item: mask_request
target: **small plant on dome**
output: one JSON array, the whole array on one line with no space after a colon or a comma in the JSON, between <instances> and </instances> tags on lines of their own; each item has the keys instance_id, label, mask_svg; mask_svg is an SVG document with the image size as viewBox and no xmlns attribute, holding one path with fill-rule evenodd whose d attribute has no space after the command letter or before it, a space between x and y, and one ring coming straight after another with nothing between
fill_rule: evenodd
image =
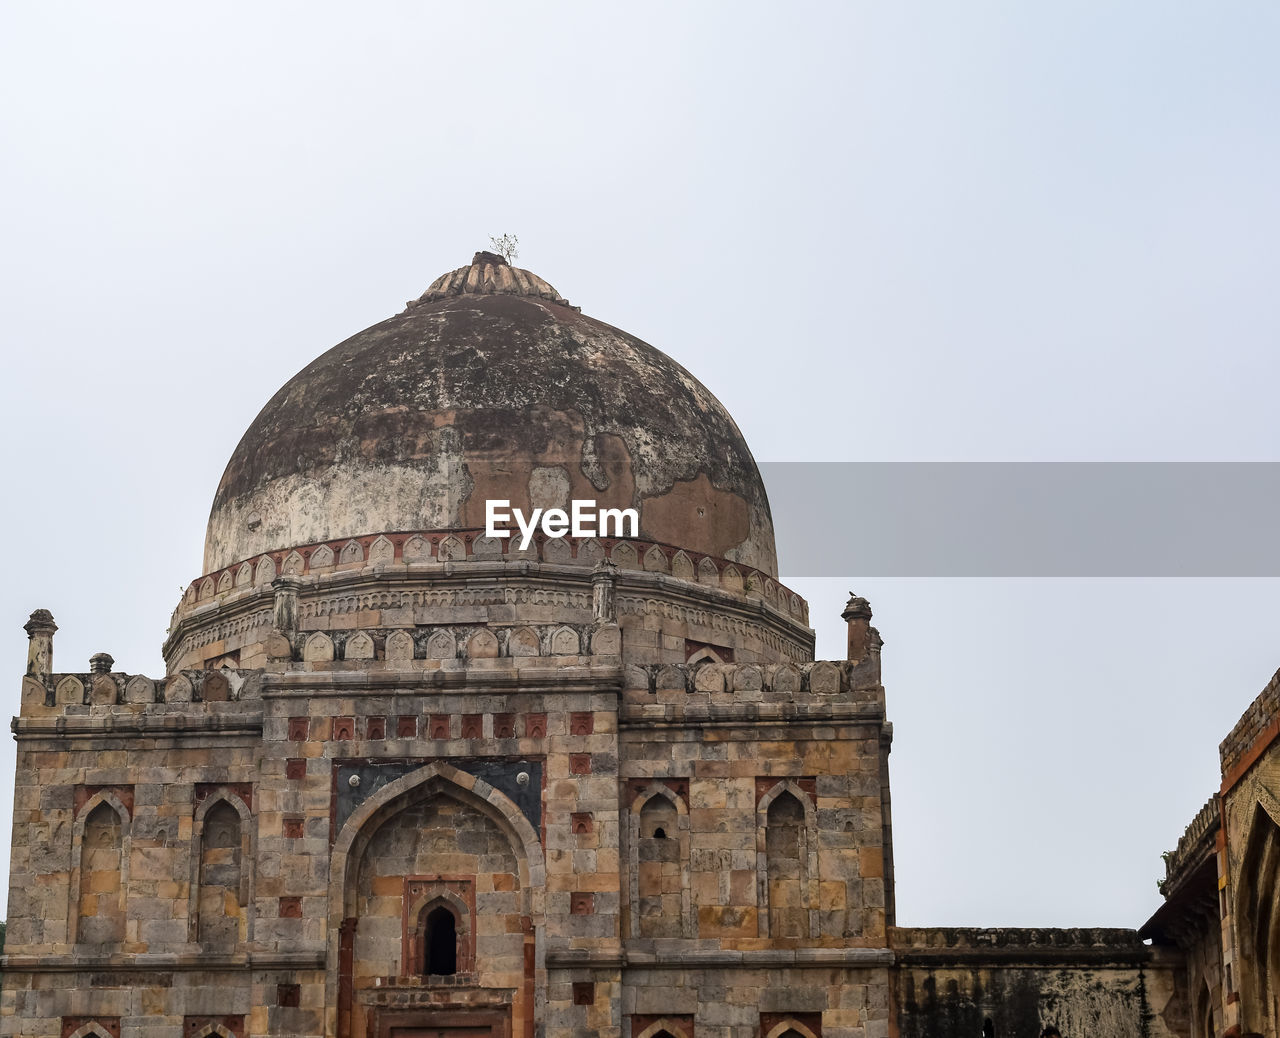
<instances>
[{"instance_id":1,"label":"small plant on dome","mask_svg":"<svg viewBox=\"0 0 1280 1038\"><path fill-rule=\"evenodd\" d=\"M518 248L518 237L513 234L504 234L500 236L490 236L490 242L494 251L500 255L510 264L519 255Z\"/></svg>"}]
</instances>

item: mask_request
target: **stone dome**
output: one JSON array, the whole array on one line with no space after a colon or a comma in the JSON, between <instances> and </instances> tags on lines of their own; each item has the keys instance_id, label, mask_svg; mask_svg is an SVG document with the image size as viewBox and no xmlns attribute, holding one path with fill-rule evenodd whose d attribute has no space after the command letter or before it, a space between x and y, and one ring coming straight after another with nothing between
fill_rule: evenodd
<instances>
[{"instance_id":1,"label":"stone dome","mask_svg":"<svg viewBox=\"0 0 1280 1038\"><path fill-rule=\"evenodd\" d=\"M671 358L635 337L577 311L546 282L490 253L478 253L471 264L443 276L404 311L345 340L309 364L274 395L244 434L220 481L209 520L203 569L208 573L268 551L386 532L484 529L487 499L507 499L516 508L564 507L570 499L594 499L600 507L638 509L640 538L743 564L777 577L776 556L769 506L757 467L735 421L704 386Z\"/></svg>"}]
</instances>

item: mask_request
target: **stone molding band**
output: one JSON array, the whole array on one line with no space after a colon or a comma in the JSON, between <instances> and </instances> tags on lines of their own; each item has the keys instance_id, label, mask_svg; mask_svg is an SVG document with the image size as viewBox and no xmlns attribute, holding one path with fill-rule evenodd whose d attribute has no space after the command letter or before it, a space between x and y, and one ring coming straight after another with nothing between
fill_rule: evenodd
<instances>
[{"instance_id":1,"label":"stone molding band","mask_svg":"<svg viewBox=\"0 0 1280 1038\"><path fill-rule=\"evenodd\" d=\"M210 972L278 969L321 970L325 968L325 952L321 951L290 953L252 953L244 955L220 955L201 952L183 955L87 956L75 955L35 956L0 955L0 968L6 975L28 972L47 972L70 973L89 971L97 972L192 971Z\"/></svg>"},{"instance_id":2,"label":"stone molding band","mask_svg":"<svg viewBox=\"0 0 1280 1038\"><path fill-rule=\"evenodd\" d=\"M636 539L586 538L537 536L528 550L520 551L515 538L500 539L487 537L481 529L385 532L277 550L258 555L194 579L188 587L176 611L180 614L238 589L268 585L278 576L314 576L369 566L422 566L478 561L539 562L590 568L607 559L622 569L664 573L687 582L720 588L736 596L761 598L782 613L807 623L807 602L772 577L752 567L661 543Z\"/></svg>"},{"instance_id":3,"label":"stone molding band","mask_svg":"<svg viewBox=\"0 0 1280 1038\"><path fill-rule=\"evenodd\" d=\"M376 609L429 610L462 606L552 604L586 613L591 609L590 571L577 566L528 562L513 572L512 561L474 561L462 565L367 567L325 572L300 588L299 617L306 621ZM616 605L619 615L649 615L658 612L719 630L758 635L773 652L798 660L812 657L814 637L806 622L770 605L764 598L734 596L717 587L680 581L666 574L634 570L618 572ZM239 586L214 599L197 601L194 607L180 606L174 615L163 651L170 666L194 650L254 628L270 628L274 591L270 583ZM480 587L469 582L476 577L493 577L498 582ZM581 587L565 589L564 579L573 578ZM413 626L397 623L387 627Z\"/></svg>"},{"instance_id":4,"label":"stone molding band","mask_svg":"<svg viewBox=\"0 0 1280 1038\"><path fill-rule=\"evenodd\" d=\"M692 968L740 969L754 970L762 967L795 968L867 967L889 965L894 962L894 953L889 949L869 947L852 948L812 948L723 951L681 950L673 957L664 957L658 952L627 950L619 954L547 950L546 961L548 969L663 970L678 970Z\"/></svg>"}]
</instances>

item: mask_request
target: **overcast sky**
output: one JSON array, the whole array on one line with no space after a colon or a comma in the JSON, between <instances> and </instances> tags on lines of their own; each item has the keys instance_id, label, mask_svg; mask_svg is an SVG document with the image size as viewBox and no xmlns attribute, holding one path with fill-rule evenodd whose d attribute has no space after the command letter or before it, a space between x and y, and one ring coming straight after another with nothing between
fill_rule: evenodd
<instances>
[{"instance_id":1,"label":"overcast sky","mask_svg":"<svg viewBox=\"0 0 1280 1038\"><path fill-rule=\"evenodd\" d=\"M1280 8L1268 3L668 4L329 4L7 3L0 11L0 223L6 566L0 589L0 706L16 715L30 610L54 611L56 669L85 671L90 653L109 650L124 671L163 674L159 646L181 588L199 574L207 509L226 460L254 415L283 382L328 346L393 313L499 233L519 235L520 259L586 312L647 339L687 366L728 406L759 460L1276 460L1280 110ZM821 657L843 654L840 609L850 588L870 598L884 636L900 921L911 924L1139 926L1157 906L1161 856L1218 784L1217 744L1280 663L1278 582L1259 580L895 580L838 572L792 584L809 598Z\"/></svg>"}]
</instances>

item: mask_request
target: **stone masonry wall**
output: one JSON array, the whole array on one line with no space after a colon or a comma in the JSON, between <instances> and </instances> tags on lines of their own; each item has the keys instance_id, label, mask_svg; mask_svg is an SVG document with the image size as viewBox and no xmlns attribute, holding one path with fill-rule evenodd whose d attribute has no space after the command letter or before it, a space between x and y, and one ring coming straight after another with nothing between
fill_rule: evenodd
<instances>
[{"instance_id":1,"label":"stone masonry wall","mask_svg":"<svg viewBox=\"0 0 1280 1038\"><path fill-rule=\"evenodd\" d=\"M114 1035L368 1035L435 1014L505 1022L519 1038L642 1034L680 1006L668 1029L700 1038L745 1038L793 1024L829 1038L888 1038L888 729L876 655L855 663L753 662L749 640L728 646L704 640L716 631L663 608L637 613L636 653L557 653L561 603L520 623L474 628L449 660L412 656L360 628L327 629L328 650L269 657L263 668L178 669L162 680L115 673L30 675L23 683L9 930L0 1033L59 1038L95 1023ZM609 622L595 619L572 631L575 650L608 644ZM453 969L432 973L432 933L456 938Z\"/></svg>"},{"instance_id":2,"label":"stone masonry wall","mask_svg":"<svg viewBox=\"0 0 1280 1038\"><path fill-rule=\"evenodd\" d=\"M1174 996L1182 966L1177 956L1163 957L1142 944L1133 930L1106 930L895 928L890 935L895 957L894 988L897 1034L902 1038L1020 1038L1038 1035L1045 1026L1055 1025L1063 1035L1101 1038L1160 1038L1182 1032L1171 1028L1164 1014L1170 1007L1181 1013L1181 1002Z\"/></svg>"}]
</instances>

